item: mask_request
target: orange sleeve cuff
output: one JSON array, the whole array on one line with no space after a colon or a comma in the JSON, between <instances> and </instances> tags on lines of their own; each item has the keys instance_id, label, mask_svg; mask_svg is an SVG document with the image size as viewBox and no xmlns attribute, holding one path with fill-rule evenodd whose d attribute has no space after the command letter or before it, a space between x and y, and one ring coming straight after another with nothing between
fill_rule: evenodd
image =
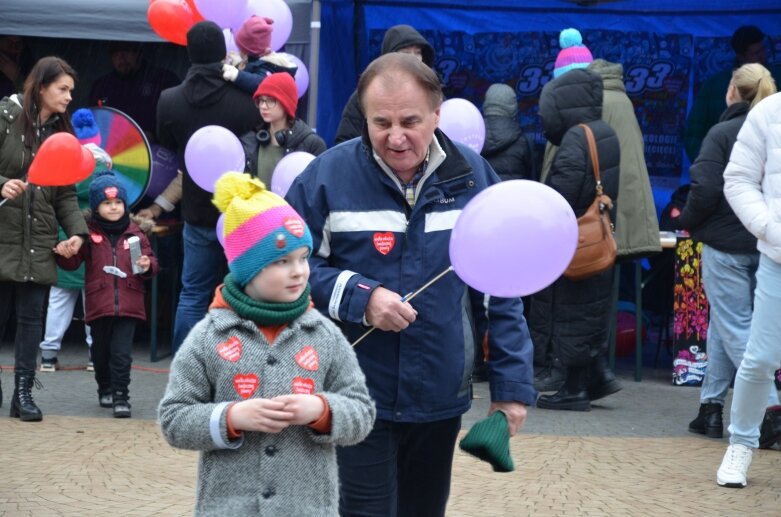
<instances>
[{"instance_id":1,"label":"orange sleeve cuff","mask_svg":"<svg viewBox=\"0 0 781 517\"><path fill-rule=\"evenodd\" d=\"M231 440L235 440L241 437L242 433L241 431L236 431L233 427L231 423L230 413L234 406L235 402L229 405L226 412L226 423L228 438Z\"/></svg>"},{"instance_id":2,"label":"orange sleeve cuff","mask_svg":"<svg viewBox=\"0 0 781 517\"><path fill-rule=\"evenodd\" d=\"M315 431L322 434L330 434L332 423L332 414L327 400L323 395L315 394L324 402L324 410L320 417L309 425L310 428Z\"/></svg>"}]
</instances>

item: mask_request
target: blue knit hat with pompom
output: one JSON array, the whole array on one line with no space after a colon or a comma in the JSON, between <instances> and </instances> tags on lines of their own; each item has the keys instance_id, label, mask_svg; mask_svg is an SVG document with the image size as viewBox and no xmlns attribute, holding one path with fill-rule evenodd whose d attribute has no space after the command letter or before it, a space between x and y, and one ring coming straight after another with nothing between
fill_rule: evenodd
<instances>
[{"instance_id":1,"label":"blue knit hat with pompom","mask_svg":"<svg viewBox=\"0 0 781 517\"><path fill-rule=\"evenodd\" d=\"M111 170L97 171L93 174L89 189L89 199L91 211L96 212L98 205L105 200L118 198L124 202L127 211L127 193L125 188L119 178Z\"/></svg>"},{"instance_id":2,"label":"blue knit hat with pompom","mask_svg":"<svg viewBox=\"0 0 781 517\"><path fill-rule=\"evenodd\" d=\"M555 62L553 74L554 78L558 77L568 71L577 68L586 68L593 60L593 56L587 47L583 44L582 35L577 29L571 28L562 30L559 36L560 51Z\"/></svg>"}]
</instances>

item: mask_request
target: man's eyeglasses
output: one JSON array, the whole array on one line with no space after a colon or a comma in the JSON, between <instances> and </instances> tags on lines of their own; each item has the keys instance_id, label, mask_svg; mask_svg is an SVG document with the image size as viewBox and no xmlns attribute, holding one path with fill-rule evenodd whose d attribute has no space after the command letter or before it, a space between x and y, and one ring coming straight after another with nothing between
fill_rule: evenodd
<instances>
[{"instance_id":1,"label":"man's eyeglasses","mask_svg":"<svg viewBox=\"0 0 781 517\"><path fill-rule=\"evenodd\" d=\"M255 99L255 103L256 107L260 107L261 104L265 104L268 108L273 108L276 106L277 102L278 101L274 98L270 97L259 97Z\"/></svg>"}]
</instances>

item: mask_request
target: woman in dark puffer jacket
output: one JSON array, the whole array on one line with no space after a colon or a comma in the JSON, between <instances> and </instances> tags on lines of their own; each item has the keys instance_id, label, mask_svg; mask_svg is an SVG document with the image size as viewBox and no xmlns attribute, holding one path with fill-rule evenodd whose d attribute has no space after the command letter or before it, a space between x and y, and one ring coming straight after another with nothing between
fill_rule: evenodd
<instances>
[{"instance_id":1,"label":"woman in dark puffer jacket","mask_svg":"<svg viewBox=\"0 0 781 517\"><path fill-rule=\"evenodd\" d=\"M562 388L554 394L538 398L538 408L590 411L590 402L618 391L620 386L607 366L605 356L607 349L613 270L609 269L584 280L572 281L562 276L549 287L532 296L529 325L535 346L551 347L566 368L566 379ZM559 146L545 182L566 199L579 218L594 201L596 186L584 129L577 124L586 123L595 135L604 191L614 202L614 212L618 193L620 150L617 136L611 127L601 120L603 85L600 76L584 69L574 69L546 84L542 91L539 110L546 138L553 144Z\"/></svg>"}]
</instances>

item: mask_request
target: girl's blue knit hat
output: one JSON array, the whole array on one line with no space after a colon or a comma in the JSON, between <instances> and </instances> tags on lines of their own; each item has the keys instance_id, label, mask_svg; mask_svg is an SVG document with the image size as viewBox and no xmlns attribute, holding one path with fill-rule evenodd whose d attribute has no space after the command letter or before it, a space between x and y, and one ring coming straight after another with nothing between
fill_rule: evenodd
<instances>
[{"instance_id":1,"label":"girl's blue knit hat","mask_svg":"<svg viewBox=\"0 0 781 517\"><path fill-rule=\"evenodd\" d=\"M90 206L93 212L97 211L98 205L105 200L118 198L124 202L127 211L127 195L126 190L119 178L114 173L109 170L104 170L93 173L89 191L89 198Z\"/></svg>"}]
</instances>

